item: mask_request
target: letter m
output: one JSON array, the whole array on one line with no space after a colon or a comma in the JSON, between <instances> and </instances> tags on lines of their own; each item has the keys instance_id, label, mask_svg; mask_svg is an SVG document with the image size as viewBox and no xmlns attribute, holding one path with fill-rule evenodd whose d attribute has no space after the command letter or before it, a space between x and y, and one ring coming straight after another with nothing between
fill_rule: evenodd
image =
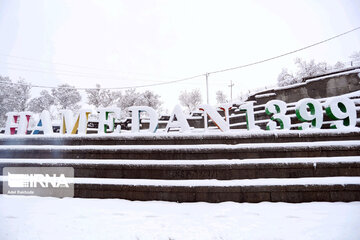
<instances>
[{"instance_id":1,"label":"letter m","mask_svg":"<svg viewBox=\"0 0 360 240\"><path fill-rule=\"evenodd\" d=\"M82 134L86 134L87 130L88 117L91 112L91 111L87 109L85 110L81 110L79 114L74 118L76 119L73 118L73 114L71 110L62 110L60 111L61 115L60 132L62 134L77 134L75 133Z\"/></svg>"}]
</instances>

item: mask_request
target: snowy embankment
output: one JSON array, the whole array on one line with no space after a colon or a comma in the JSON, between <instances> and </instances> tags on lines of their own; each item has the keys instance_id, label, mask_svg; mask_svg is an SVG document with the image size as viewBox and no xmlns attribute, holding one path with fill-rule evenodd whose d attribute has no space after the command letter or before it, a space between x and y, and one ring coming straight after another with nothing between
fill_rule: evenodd
<instances>
[{"instance_id":1,"label":"snowy embankment","mask_svg":"<svg viewBox=\"0 0 360 240\"><path fill-rule=\"evenodd\" d=\"M245 239L289 239L294 240L319 239L324 240L328 239L357 240L360 236L360 202L342 203L323 203L317 202L296 204L263 202L256 204L227 202L216 204L197 202L199 203L178 203L155 201L148 202L130 201L114 199L77 199L67 198L63 199L51 198L12 196L0 195L0 240L25 239L120 239L137 239L141 240L152 239L234 239L238 240Z\"/></svg>"}]
</instances>

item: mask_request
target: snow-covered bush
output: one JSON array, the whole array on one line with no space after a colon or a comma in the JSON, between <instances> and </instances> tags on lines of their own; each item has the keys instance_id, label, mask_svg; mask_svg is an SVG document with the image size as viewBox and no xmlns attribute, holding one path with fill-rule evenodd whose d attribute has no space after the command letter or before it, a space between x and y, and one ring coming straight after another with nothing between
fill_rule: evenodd
<instances>
[{"instance_id":1,"label":"snow-covered bush","mask_svg":"<svg viewBox=\"0 0 360 240\"><path fill-rule=\"evenodd\" d=\"M12 82L10 78L0 76L1 87L0 90L0 126L4 126L6 119L6 113L13 111L23 111L27 110L27 104L29 100L30 96L31 85L27 83L23 80L20 80L15 83Z\"/></svg>"}]
</instances>

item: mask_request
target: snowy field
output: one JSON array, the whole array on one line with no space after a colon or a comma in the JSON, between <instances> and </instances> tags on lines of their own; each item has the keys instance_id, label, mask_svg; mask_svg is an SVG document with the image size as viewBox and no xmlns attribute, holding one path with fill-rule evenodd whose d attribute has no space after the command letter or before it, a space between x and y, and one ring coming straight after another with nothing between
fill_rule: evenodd
<instances>
[{"instance_id":1,"label":"snowy field","mask_svg":"<svg viewBox=\"0 0 360 240\"><path fill-rule=\"evenodd\" d=\"M263 202L258 204L226 202L218 204L202 203L176 203L155 201L149 202L132 201L113 199L64 199L0 195L0 240L17 239L139 239L220 239L278 239L303 239L314 239L355 240L360 239L360 202L342 203L323 203L317 202L296 204Z\"/></svg>"}]
</instances>

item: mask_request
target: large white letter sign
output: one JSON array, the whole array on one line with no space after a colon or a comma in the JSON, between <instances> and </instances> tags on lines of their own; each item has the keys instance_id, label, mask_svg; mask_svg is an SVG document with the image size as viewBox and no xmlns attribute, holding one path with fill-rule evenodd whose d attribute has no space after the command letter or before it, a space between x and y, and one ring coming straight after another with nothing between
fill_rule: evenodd
<instances>
[{"instance_id":1,"label":"large white letter sign","mask_svg":"<svg viewBox=\"0 0 360 240\"><path fill-rule=\"evenodd\" d=\"M176 105L172 113L165 129L165 132L167 132L171 129L169 128L180 128L180 132L185 132L190 131L190 127L184 114L180 106L178 105ZM176 116L176 121L174 121L174 120Z\"/></svg>"},{"instance_id":2,"label":"large white letter sign","mask_svg":"<svg viewBox=\"0 0 360 240\"><path fill-rule=\"evenodd\" d=\"M240 105L239 108L241 110L247 111L246 112L246 117L247 129L250 130L260 130L260 127L256 125L255 124L254 109L253 104L254 106L254 101L250 101Z\"/></svg>"},{"instance_id":3,"label":"large white letter sign","mask_svg":"<svg viewBox=\"0 0 360 240\"><path fill-rule=\"evenodd\" d=\"M80 134L85 134L87 133L87 129L88 117L91 112L91 110L86 109L82 109L75 119L75 124L73 120L73 115L72 111L68 110L61 110L60 112L62 116L61 117L60 133L63 134L76 134L77 131L79 135Z\"/></svg>"},{"instance_id":4,"label":"large white letter sign","mask_svg":"<svg viewBox=\"0 0 360 240\"><path fill-rule=\"evenodd\" d=\"M343 97L337 97L335 98L329 99L324 103L326 113L330 118L334 120L338 120L339 121L334 121L330 126L331 128L335 128L339 129L344 128L351 128L356 126L356 118L357 118L355 105L353 101L352 102L349 98Z\"/></svg>"},{"instance_id":5,"label":"large white letter sign","mask_svg":"<svg viewBox=\"0 0 360 240\"><path fill-rule=\"evenodd\" d=\"M40 119L36 127L34 127L32 134L40 134L40 131L42 131L44 135L48 135L53 134L52 123L51 124L51 119L49 111L45 110L43 110L40 116Z\"/></svg>"},{"instance_id":6,"label":"large white letter sign","mask_svg":"<svg viewBox=\"0 0 360 240\"><path fill-rule=\"evenodd\" d=\"M222 105L221 103L219 107L223 112L224 110L225 119L226 123L230 126L230 117L229 110L232 108L232 104L230 103L222 103Z\"/></svg>"},{"instance_id":7,"label":"large white letter sign","mask_svg":"<svg viewBox=\"0 0 360 240\"><path fill-rule=\"evenodd\" d=\"M7 119L5 129L5 134L8 135L14 135L18 126L19 114L16 112L8 112L7 114L6 112Z\"/></svg>"},{"instance_id":8,"label":"large white letter sign","mask_svg":"<svg viewBox=\"0 0 360 240\"><path fill-rule=\"evenodd\" d=\"M139 128L140 122L140 113L143 112L147 112L149 115L150 124L149 127L149 132L155 133L157 129L158 123L158 115L154 109L150 107L146 106L134 106L129 108L129 109L132 113L131 132L139 132L140 130L140 126Z\"/></svg>"},{"instance_id":9,"label":"large white letter sign","mask_svg":"<svg viewBox=\"0 0 360 240\"><path fill-rule=\"evenodd\" d=\"M219 129L224 132L229 131L230 127L229 128L229 123L223 119L221 115L212 107L209 105L203 105L198 108L204 112L204 124L206 129L207 127L207 116L211 117L210 118Z\"/></svg>"},{"instance_id":10,"label":"large white letter sign","mask_svg":"<svg viewBox=\"0 0 360 240\"><path fill-rule=\"evenodd\" d=\"M31 117L31 113L29 112L20 112L19 115L20 116L18 129L17 134L22 135L23 135L27 134L27 130L29 126L29 122Z\"/></svg>"},{"instance_id":11,"label":"large white letter sign","mask_svg":"<svg viewBox=\"0 0 360 240\"><path fill-rule=\"evenodd\" d=\"M28 127L31 116L31 112L10 112L6 114L7 118L7 120L5 128L5 134L8 135L13 135L16 133L19 135L25 135L27 132Z\"/></svg>"},{"instance_id":12,"label":"large white letter sign","mask_svg":"<svg viewBox=\"0 0 360 240\"><path fill-rule=\"evenodd\" d=\"M307 123L302 123L299 127L300 131L302 129L308 129L309 127L319 129L321 128L323 121L323 113L321 104L316 100L314 99L309 98L305 98L297 102L295 109L296 115L299 120L303 122L307 121L311 121L311 124ZM310 111L307 110L309 109Z\"/></svg>"},{"instance_id":13,"label":"large white letter sign","mask_svg":"<svg viewBox=\"0 0 360 240\"><path fill-rule=\"evenodd\" d=\"M286 103L280 100L272 100L268 102L267 102L265 106L265 110L266 114L271 115L272 113L271 119L266 126L267 130L275 130L277 126L277 122L279 123L280 127L280 129L290 129L290 117L285 115L287 111L287 108Z\"/></svg>"},{"instance_id":14,"label":"large white letter sign","mask_svg":"<svg viewBox=\"0 0 360 240\"><path fill-rule=\"evenodd\" d=\"M115 124L114 123L115 119L113 115L115 114L116 119L120 119L121 113L121 109L119 108L101 108L103 109L98 109L99 115L98 133L102 133L113 132Z\"/></svg>"}]
</instances>

